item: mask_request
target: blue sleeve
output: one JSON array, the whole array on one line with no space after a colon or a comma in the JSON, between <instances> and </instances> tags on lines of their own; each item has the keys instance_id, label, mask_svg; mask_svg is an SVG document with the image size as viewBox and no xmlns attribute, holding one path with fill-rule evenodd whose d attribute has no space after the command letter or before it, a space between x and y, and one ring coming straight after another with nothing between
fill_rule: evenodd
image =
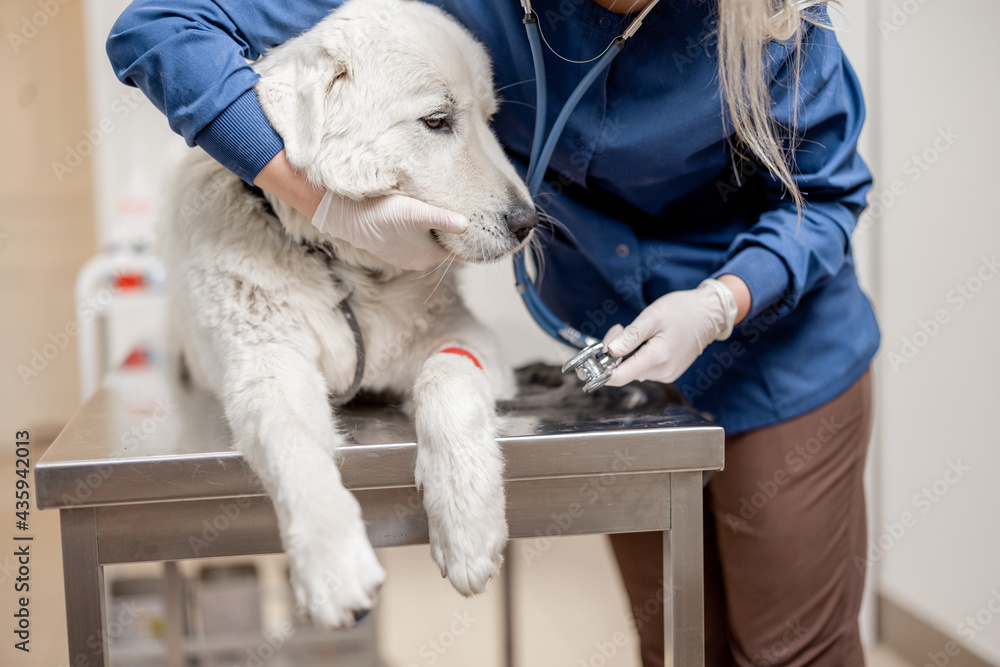
<instances>
[{"instance_id":1,"label":"blue sleeve","mask_svg":"<svg viewBox=\"0 0 1000 667\"><path fill-rule=\"evenodd\" d=\"M794 155L793 176L806 201L800 220L791 197L782 195L782 183L764 170L767 206L756 223L735 238L728 250L727 261L712 277L733 273L745 281L753 298L748 320L780 302L780 309L793 309L802 297L839 273L850 251L851 236L872 185L872 175L856 148L866 112L859 82L830 28L812 25L805 35L798 96L789 82L795 61L787 56L771 87L774 117L781 126L790 127L796 104L798 145ZM827 21L825 10L818 18Z\"/></svg>"},{"instance_id":2,"label":"blue sleeve","mask_svg":"<svg viewBox=\"0 0 1000 667\"><path fill-rule=\"evenodd\" d=\"M125 84L140 88L167 117L171 128L192 145L199 145L223 165L250 183L261 169L284 145L264 115L253 88L259 77L249 64L269 49L315 25L338 4L335 0L297 0L288 3L277 0L134 0L116 21L107 42L107 52L117 77Z\"/></svg>"}]
</instances>

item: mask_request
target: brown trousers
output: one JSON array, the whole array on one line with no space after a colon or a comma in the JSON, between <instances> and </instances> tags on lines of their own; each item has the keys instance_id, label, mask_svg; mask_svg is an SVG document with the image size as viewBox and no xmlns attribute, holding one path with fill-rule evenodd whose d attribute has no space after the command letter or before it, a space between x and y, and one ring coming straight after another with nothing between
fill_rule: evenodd
<instances>
[{"instance_id":1,"label":"brown trousers","mask_svg":"<svg viewBox=\"0 0 1000 667\"><path fill-rule=\"evenodd\" d=\"M849 388L823 406L789 421L725 438L725 471L714 473L704 494L706 666L774 666L853 667L865 665L857 624L865 576L866 520L863 475L873 413L871 369ZM612 543L630 599L639 634L644 667L663 667L663 606L649 602L663 597L661 532L612 535Z\"/></svg>"}]
</instances>

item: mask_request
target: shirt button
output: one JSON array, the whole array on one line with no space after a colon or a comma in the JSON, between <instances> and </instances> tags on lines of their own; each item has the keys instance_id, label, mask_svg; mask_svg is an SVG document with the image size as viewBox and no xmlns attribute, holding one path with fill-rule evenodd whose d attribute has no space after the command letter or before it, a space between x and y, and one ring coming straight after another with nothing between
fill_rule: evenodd
<instances>
[{"instance_id":1,"label":"shirt button","mask_svg":"<svg viewBox=\"0 0 1000 667\"><path fill-rule=\"evenodd\" d=\"M630 251L629 247L625 244L621 244L616 247L616 253L619 258L628 258Z\"/></svg>"},{"instance_id":2,"label":"shirt button","mask_svg":"<svg viewBox=\"0 0 1000 667\"><path fill-rule=\"evenodd\" d=\"M610 18L606 17L601 17L599 21L600 27L606 29L611 26L611 22Z\"/></svg>"}]
</instances>

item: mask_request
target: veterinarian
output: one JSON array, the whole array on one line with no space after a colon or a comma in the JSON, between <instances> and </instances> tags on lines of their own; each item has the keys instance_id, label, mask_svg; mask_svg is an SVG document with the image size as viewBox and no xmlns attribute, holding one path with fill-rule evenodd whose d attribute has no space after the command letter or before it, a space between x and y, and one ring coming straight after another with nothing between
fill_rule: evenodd
<instances>
[{"instance_id":1,"label":"veterinarian","mask_svg":"<svg viewBox=\"0 0 1000 667\"><path fill-rule=\"evenodd\" d=\"M850 238L872 182L856 147L865 112L859 84L827 22L825 3L769 0L665 0L655 7L619 56L582 99L558 144L537 203L564 225L543 235L547 267L539 294L557 315L586 333L602 336L616 356L639 350L616 370L613 385L641 379L675 382L697 408L711 413L726 430L726 467L706 487L706 664L847 666L864 665L857 621L866 565L866 519L862 480L872 415L870 364L880 341L875 315L856 278ZM309 216L317 227L407 268L424 269L446 258L428 230L462 233L467 219L398 195L356 203L315 189L290 167L253 91L258 77L246 62L313 25L339 3L327 0L173 0L137 0L119 17L107 45L118 78L141 88L168 117L171 127L248 182L257 184ZM504 102L493 127L512 160L524 173L533 129L533 68L518 2L439 2L473 32L490 52ZM549 110L555 114L589 66L572 63L599 56L649 0L539 0L533 3L545 38ZM661 537L651 532L612 538L632 604L646 666L662 665Z\"/></svg>"}]
</instances>

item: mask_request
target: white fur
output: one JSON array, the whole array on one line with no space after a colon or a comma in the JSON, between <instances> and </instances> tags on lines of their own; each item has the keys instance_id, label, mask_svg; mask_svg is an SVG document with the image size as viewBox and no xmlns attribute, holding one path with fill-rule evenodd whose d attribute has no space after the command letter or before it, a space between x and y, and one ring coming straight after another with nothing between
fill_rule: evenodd
<instances>
[{"instance_id":1,"label":"white fur","mask_svg":"<svg viewBox=\"0 0 1000 667\"><path fill-rule=\"evenodd\" d=\"M342 485L335 455L344 438L327 397L347 391L355 372L355 340L338 304L348 297L363 333L367 356L362 388L411 396L418 441L416 476L428 515L433 558L462 594L478 593L497 574L507 536L501 458L493 399L512 395L515 382L491 333L474 320L457 296L455 274L442 268L425 275L398 269L363 251L321 235L308 220L278 200L270 199L281 221L275 221L237 179L197 150L178 173L161 237L172 290L172 319L179 346L195 382L211 389L221 398L236 444L271 496L291 565L295 598L324 626L347 626L372 605L385 575L367 539L358 503ZM256 89L268 117L284 138L289 161L315 183L356 199L397 192L465 214L472 222L465 235L438 234L438 241L463 261L489 261L508 255L520 245L504 222L514 207L530 205L528 194L487 125L496 105L487 55L465 30L435 7L401 0L353 0L308 32L275 49L255 65L263 77ZM337 254L332 277L321 258L298 245L301 239L332 242ZM442 111L450 116L454 132L432 132L422 118ZM486 372L461 355L435 353L451 343L474 350Z\"/></svg>"}]
</instances>

